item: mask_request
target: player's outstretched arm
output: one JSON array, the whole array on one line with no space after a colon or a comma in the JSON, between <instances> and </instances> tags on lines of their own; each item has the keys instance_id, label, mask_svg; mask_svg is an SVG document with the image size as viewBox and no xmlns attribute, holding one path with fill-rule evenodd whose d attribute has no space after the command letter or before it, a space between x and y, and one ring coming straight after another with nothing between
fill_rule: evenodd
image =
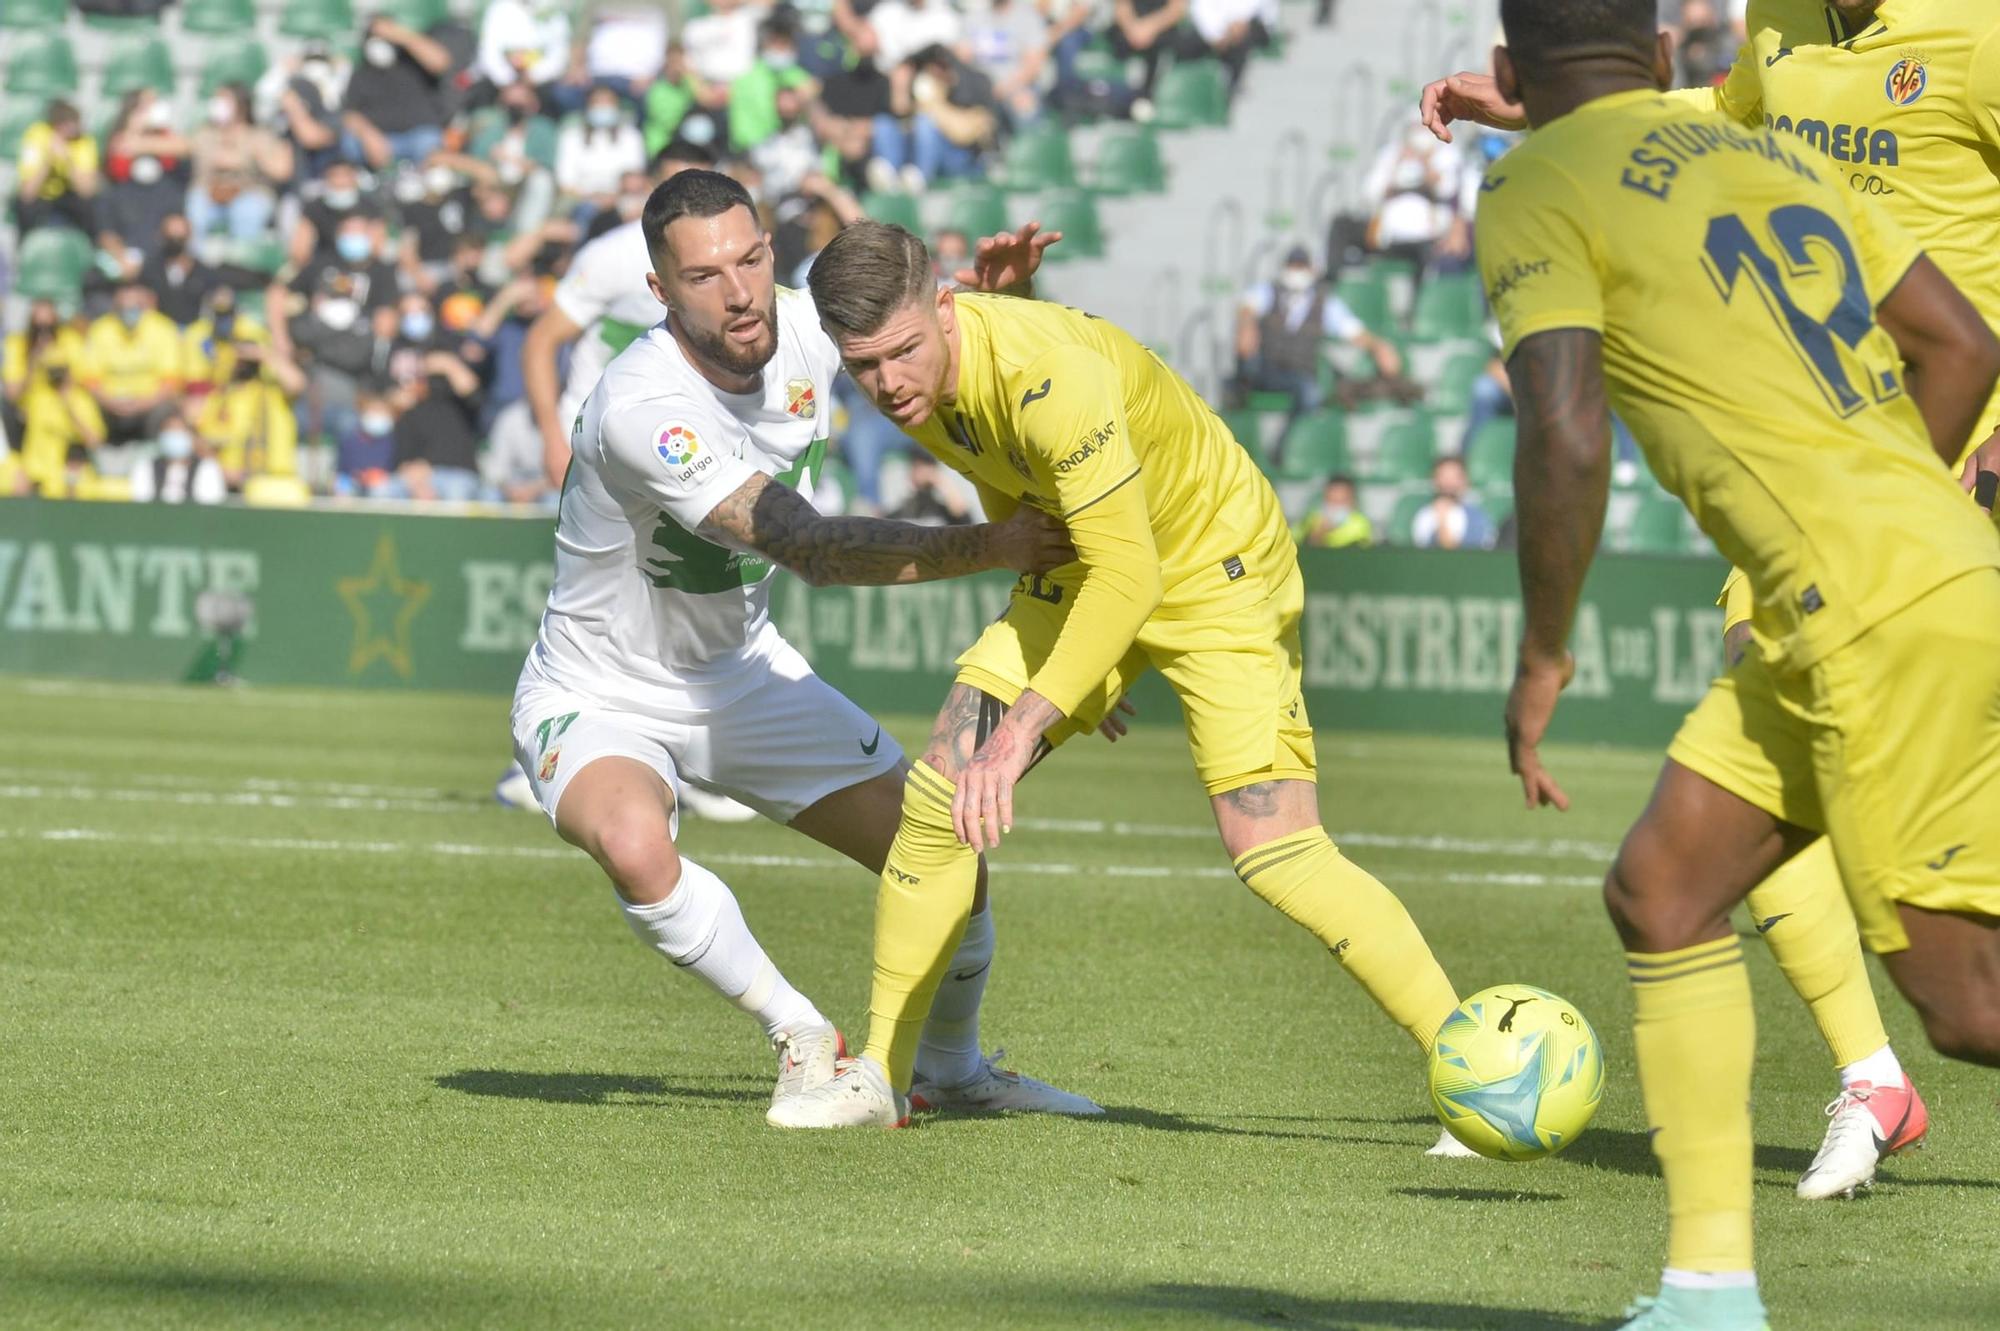
<instances>
[{"instance_id":1,"label":"player's outstretched arm","mask_svg":"<svg viewBox=\"0 0 2000 1331\"><path fill-rule=\"evenodd\" d=\"M772 477L758 473L721 501L700 525L700 534L718 543L763 555L812 585L882 585L928 581L1000 569L1034 573L1047 572L1077 558L1062 523L1025 506L1003 522L953 527L936 527L870 517L822 515L798 493Z\"/></svg>"},{"instance_id":2,"label":"player's outstretched arm","mask_svg":"<svg viewBox=\"0 0 2000 1331\"><path fill-rule=\"evenodd\" d=\"M1461 71L1426 85L1422 92L1420 106L1422 123L1441 141L1451 144L1453 136L1449 127L1453 122L1464 121L1506 131L1518 131L1527 127L1524 109L1501 94L1492 75Z\"/></svg>"},{"instance_id":3,"label":"player's outstretched arm","mask_svg":"<svg viewBox=\"0 0 2000 1331\"><path fill-rule=\"evenodd\" d=\"M1948 467L1956 465L2000 374L2000 343L1975 308L1927 257L1920 256L1877 308L1877 321L1892 336L1905 363L1905 384L1924 417L1935 450ZM1965 488L1972 488L1969 467Z\"/></svg>"},{"instance_id":4,"label":"player's outstretched arm","mask_svg":"<svg viewBox=\"0 0 2000 1331\"><path fill-rule=\"evenodd\" d=\"M1596 330L1560 329L1530 335L1520 343L1507 364L1516 399L1518 436L1514 475L1524 627L1516 678L1507 704L1506 723L1512 769L1520 776L1529 808L1550 804L1566 811L1569 800L1552 776L1543 769L1537 751L1573 666L1566 645L1585 576L1604 524L1610 477L1610 424L1602 370L1602 337Z\"/></svg>"}]
</instances>

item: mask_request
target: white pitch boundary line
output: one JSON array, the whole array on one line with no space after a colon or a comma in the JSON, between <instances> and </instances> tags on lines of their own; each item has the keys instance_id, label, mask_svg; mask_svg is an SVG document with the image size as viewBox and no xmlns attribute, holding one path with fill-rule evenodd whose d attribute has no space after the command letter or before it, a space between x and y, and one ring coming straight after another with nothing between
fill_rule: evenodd
<instances>
[{"instance_id":1,"label":"white pitch boundary line","mask_svg":"<svg viewBox=\"0 0 2000 1331\"><path fill-rule=\"evenodd\" d=\"M74 827L36 830L0 828L0 839L53 845L132 844L171 849L202 848L313 853L545 860L579 860L581 852L561 847L495 846L445 842L404 842L318 838L209 836L123 833L107 829ZM1233 871L1217 866L1082 865L1057 862L1011 862L994 861L991 871L1006 877L1087 877L1169 880L1177 879L1234 880ZM1419 881L1445 884L1526 887L1597 887L1602 882L1598 877L1525 873L1449 873L1412 876ZM721 853L702 855L705 863L731 867L789 868L859 872L851 862L835 858L759 854Z\"/></svg>"}]
</instances>

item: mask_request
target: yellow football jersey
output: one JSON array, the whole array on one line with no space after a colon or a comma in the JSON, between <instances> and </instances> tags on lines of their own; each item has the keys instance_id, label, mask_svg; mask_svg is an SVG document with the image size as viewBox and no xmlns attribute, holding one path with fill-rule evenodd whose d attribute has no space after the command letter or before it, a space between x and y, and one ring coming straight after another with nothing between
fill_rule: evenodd
<instances>
[{"instance_id":1,"label":"yellow football jersey","mask_svg":"<svg viewBox=\"0 0 2000 1331\"><path fill-rule=\"evenodd\" d=\"M1555 329L1601 330L1610 400L1640 441L1654 472L1750 581L1756 595L1752 624L1765 660L1777 669L1803 668L1946 580L1975 567L2000 564L2000 541L1932 451L1921 415L1903 389L1899 352L1872 312L1920 254L1910 236L1795 137L1745 127L1648 90L1602 98L1541 128L1488 175L1477 236L1478 260L1509 356L1525 337Z\"/></svg>"},{"instance_id":2,"label":"yellow football jersey","mask_svg":"<svg viewBox=\"0 0 2000 1331\"><path fill-rule=\"evenodd\" d=\"M1745 19L1750 37L1723 85L1712 94L1716 107L1737 120L1789 132L1835 159L1835 173L1849 189L1878 199L1995 327L2000 330L2000 6L1989 0L1884 0L1873 19L1850 40L1833 8L1816 0L1752 0Z\"/></svg>"},{"instance_id":3,"label":"yellow football jersey","mask_svg":"<svg viewBox=\"0 0 2000 1331\"><path fill-rule=\"evenodd\" d=\"M1192 388L1149 350L1116 325L1064 306L996 295L960 294L955 301L961 346L956 397L910 434L945 464L974 479L986 494L1028 504L1064 518L1082 558L1051 579L1077 593L1062 642L1031 686L1066 712L1112 672L1147 617L1124 602L1122 590L1156 579L1163 596L1152 616L1183 619L1282 583L1297 560L1276 495L1223 423ZM1094 588L1085 585L1085 567L1111 575Z\"/></svg>"}]
</instances>

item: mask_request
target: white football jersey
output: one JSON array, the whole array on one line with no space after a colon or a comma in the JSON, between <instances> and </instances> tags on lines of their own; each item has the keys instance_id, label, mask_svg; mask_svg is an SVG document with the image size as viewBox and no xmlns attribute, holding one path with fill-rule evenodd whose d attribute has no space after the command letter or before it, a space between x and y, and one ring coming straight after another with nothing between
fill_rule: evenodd
<instances>
[{"instance_id":1,"label":"white football jersey","mask_svg":"<svg viewBox=\"0 0 2000 1331\"><path fill-rule=\"evenodd\" d=\"M720 502L758 472L775 476L810 500L829 438L830 390L841 361L806 292L779 288L776 301L777 349L757 392L739 395L717 389L691 365L662 321L613 359L577 418L557 526L555 578L526 674L641 712L718 710L758 682L761 662L780 642L768 616L771 563L706 541L695 529Z\"/></svg>"},{"instance_id":2,"label":"white football jersey","mask_svg":"<svg viewBox=\"0 0 2000 1331\"><path fill-rule=\"evenodd\" d=\"M647 286L652 264L640 221L635 220L608 231L579 249L553 295L554 304L583 331L572 346L570 365L558 409L565 427L573 422L575 415L612 359L663 317L664 309Z\"/></svg>"}]
</instances>

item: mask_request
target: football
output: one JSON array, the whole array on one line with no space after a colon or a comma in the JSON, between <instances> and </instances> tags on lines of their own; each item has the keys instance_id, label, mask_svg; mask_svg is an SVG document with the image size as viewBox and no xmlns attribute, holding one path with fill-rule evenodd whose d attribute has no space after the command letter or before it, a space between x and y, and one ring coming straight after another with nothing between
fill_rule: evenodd
<instances>
[{"instance_id":1,"label":"football","mask_svg":"<svg viewBox=\"0 0 2000 1331\"><path fill-rule=\"evenodd\" d=\"M1589 1125L1602 1097L1604 1074L1602 1048L1589 1022L1567 1001L1548 991L1525 985L1499 985L1465 999L1439 1029L1429 1063L1429 1082L1433 1107L1447 1129L1462 1143L1488 1158L1528 1161L1553 1154L1567 1147Z\"/></svg>"}]
</instances>

